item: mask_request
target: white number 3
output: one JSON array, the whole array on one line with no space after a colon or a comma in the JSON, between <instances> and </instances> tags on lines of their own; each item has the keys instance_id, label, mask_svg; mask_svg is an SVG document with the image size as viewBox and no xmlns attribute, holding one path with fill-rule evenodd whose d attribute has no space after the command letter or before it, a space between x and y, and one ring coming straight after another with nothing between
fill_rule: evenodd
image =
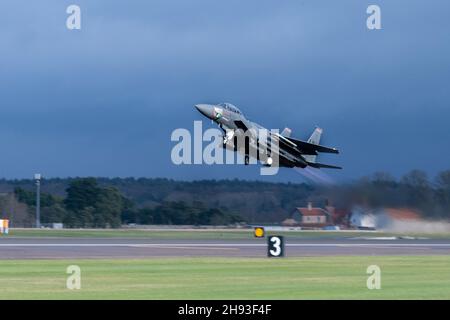
<instances>
[{"instance_id":1,"label":"white number 3","mask_svg":"<svg viewBox=\"0 0 450 320\"><path fill-rule=\"evenodd\" d=\"M276 237L271 238L271 240L273 244L273 246L275 250L270 250L270 253L274 256L279 256L281 253L281 242L280 238Z\"/></svg>"}]
</instances>

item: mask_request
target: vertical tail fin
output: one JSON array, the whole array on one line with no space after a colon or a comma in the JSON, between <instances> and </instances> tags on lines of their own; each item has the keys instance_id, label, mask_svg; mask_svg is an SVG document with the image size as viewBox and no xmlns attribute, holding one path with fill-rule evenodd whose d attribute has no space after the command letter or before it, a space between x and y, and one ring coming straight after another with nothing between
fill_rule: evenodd
<instances>
[{"instance_id":1,"label":"vertical tail fin","mask_svg":"<svg viewBox=\"0 0 450 320\"><path fill-rule=\"evenodd\" d=\"M320 144L321 134L322 136L323 130L324 129L317 127L315 129L308 140L306 141L309 143L315 144L316 145Z\"/></svg>"},{"instance_id":2,"label":"vertical tail fin","mask_svg":"<svg viewBox=\"0 0 450 320\"><path fill-rule=\"evenodd\" d=\"M322 133L323 133L323 129L318 127L317 126L307 141L307 142L312 144L319 145ZM302 156L304 157L306 161L311 163L315 163L316 161L317 156L315 155L306 155Z\"/></svg>"},{"instance_id":3,"label":"vertical tail fin","mask_svg":"<svg viewBox=\"0 0 450 320\"><path fill-rule=\"evenodd\" d=\"M286 129L285 127L281 133L282 136L286 137L290 137L292 132L292 130L291 129L286 127Z\"/></svg>"}]
</instances>

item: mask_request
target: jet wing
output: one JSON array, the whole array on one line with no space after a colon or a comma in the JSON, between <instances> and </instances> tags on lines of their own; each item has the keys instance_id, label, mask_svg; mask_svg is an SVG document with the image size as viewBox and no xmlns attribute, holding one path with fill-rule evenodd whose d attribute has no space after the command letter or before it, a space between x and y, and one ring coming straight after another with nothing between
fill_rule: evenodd
<instances>
[{"instance_id":1,"label":"jet wing","mask_svg":"<svg viewBox=\"0 0 450 320\"><path fill-rule=\"evenodd\" d=\"M314 144L288 137L283 137L286 139L295 144L300 151L301 149L301 153L304 154L317 155L317 152L328 153L333 153L338 154L339 150L335 148L325 147L327 146L318 145Z\"/></svg>"}]
</instances>

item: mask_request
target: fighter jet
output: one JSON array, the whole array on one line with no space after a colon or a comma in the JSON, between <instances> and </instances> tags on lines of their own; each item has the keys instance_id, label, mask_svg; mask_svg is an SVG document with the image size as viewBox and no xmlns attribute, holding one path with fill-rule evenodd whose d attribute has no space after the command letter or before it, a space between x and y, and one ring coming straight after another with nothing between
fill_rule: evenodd
<instances>
[{"instance_id":1,"label":"fighter jet","mask_svg":"<svg viewBox=\"0 0 450 320\"><path fill-rule=\"evenodd\" d=\"M200 113L217 124L224 131L223 140L223 147L244 153L245 165L250 164L250 156L256 154L257 160L261 161L263 165L270 166L276 165L280 167L287 167L292 168L297 167L304 168L308 166L316 168L320 168L343 169L337 166L319 163L316 160L319 153L332 153L337 154L340 152L335 148L326 147L319 144L323 130L317 126L307 141L303 141L291 137L291 129L285 128L280 134L269 131L267 142L265 144L256 133L260 130L265 128L254 122L248 120L240 110L235 106L229 103L221 103L216 105L212 104L196 104L195 107ZM239 147L236 143L237 137L244 134L247 136L244 147ZM260 152L252 153L251 150L260 148L263 147L268 151L266 155L260 156ZM275 152L278 160L276 164L273 160ZM276 140L278 148L271 147Z\"/></svg>"}]
</instances>

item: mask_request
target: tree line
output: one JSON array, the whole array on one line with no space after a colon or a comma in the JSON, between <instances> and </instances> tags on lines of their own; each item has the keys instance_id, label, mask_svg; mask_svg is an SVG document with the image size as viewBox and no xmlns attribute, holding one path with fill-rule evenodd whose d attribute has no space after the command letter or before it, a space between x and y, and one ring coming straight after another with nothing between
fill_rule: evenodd
<instances>
[{"instance_id":1,"label":"tree line","mask_svg":"<svg viewBox=\"0 0 450 320\"><path fill-rule=\"evenodd\" d=\"M330 188L324 192L325 196L333 200L334 203L341 206L346 206L356 204L372 208L386 207L401 208L409 208L417 210L423 217L433 219L450 219L450 170L440 172L434 179L430 179L424 171L418 170L412 170L398 179L385 172L378 172L372 175L351 183Z\"/></svg>"},{"instance_id":2,"label":"tree line","mask_svg":"<svg viewBox=\"0 0 450 320\"><path fill-rule=\"evenodd\" d=\"M424 171L414 170L397 179L386 172L379 172L361 179L329 186L314 185L307 183L273 183L257 181L225 180L178 181L167 179L133 178L87 178L47 179L42 182L41 209L42 223L62 222L69 227L117 227L124 223L149 224L188 224L192 225L227 224L244 221L248 223L278 223L291 216L295 207L306 206L311 200L314 206L322 207L327 203L350 210L354 205L361 205L369 208L386 207L416 209L426 218L439 219L450 219L450 170L444 171L430 179ZM0 179L0 194L12 195L8 201L0 197L0 209L3 216L11 215L13 211L27 221L22 224L29 226L34 220L35 197L33 180L10 180Z\"/></svg>"},{"instance_id":3,"label":"tree line","mask_svg":"<svg viewBox=\"0 0 450 320\"><path fill-rule=\"evenodd\" d=\"M68 228L116 228L128 223L147 224L223 225L241 222L242 218L237 215L215 208L207 208L201 202L197 202L190 206L182 201L171 202L167 201L153 207L137 207L133 201L123 195L116 187L108 186L100 186L96 178L73 179L66 190L66 197L59 196L41 192L41 223L45 224L52 223L62 223ZM18 201L28 206L30 217L34 215L36 203L36 192L19 187L15 187L14 193Z\"/></svg>"}]
</instances>

